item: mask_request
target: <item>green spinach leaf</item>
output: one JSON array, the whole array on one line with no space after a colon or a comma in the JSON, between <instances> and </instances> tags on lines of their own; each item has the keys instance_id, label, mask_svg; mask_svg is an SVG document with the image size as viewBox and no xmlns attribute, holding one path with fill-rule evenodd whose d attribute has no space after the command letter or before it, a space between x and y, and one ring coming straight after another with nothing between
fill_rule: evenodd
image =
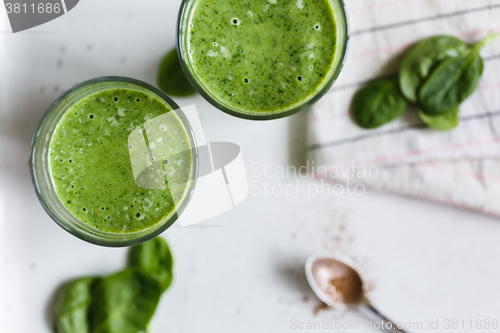
<instances>
[{"instance_id":1,"label":"green spinach leaf","mask_svg":"<svg viewBox=\"0 0 500 333\"><path fill-rule=\"evenodd\" d=\"M459 124L459 116L458 118L459 111L458 107L443 114L439 115L428 115L420 110L418 112L419 116L423 122L431 128L442 131L447 131L456 128Z\"/></svg>"},{"instance_id":2,"label":"green spinach leaf","mask_svg":"<svg viewBox=\"0 0 500 333\"><path fill-rule=\"evenodd\" d=\"M466 43L452 36L434 36L421 41L411 49L405 57L401 65L399 75L400 88L403 95L411 102L417 102L419 89L424 81L435 67L444 59L450 57L457 57L466 51L470 47Z\"/></svg>"},{"instance_id":3,"label":"green spinach leaf","mask_svg":"<svg viewBox=\"0 0 500 333\"><path fill-rule=\"evenodd\" d=\"M89 308L89 321L91 333L137 333L145 330L156 309L161 293L161 289L157 281L144 272L133 268L128 269L105 278L98 283L95 287L92 294L92 302Z\"/></svg>"},{"instance_id":4,"label":"green spinach leaf","mask_svg":"<svg viewBox=\"0 0 500 333\"><path fill-rule=\"evenodd\" d=\"M176 49L172 49L161 61L157 76L157 82L160 89L169 95L176 96L186 96L194 94L196 91L191 84L185 75L181 67L180 61Z\"/></svg>"},{"instance_id":5,"label":"green spinach leaf","mask_svg":"<svg viewBox=\"0 0 500 333\"><path fill-rule=\"evenodd\" d=\"M172 279L172 273L173 261L171 252L166 241L160 237L153 238L154 239L131 248L129 254L129 266L144 270L147 273L156 279L159 283L163 292L170 286Z\"/></svg>"},{"instance_id":6,"label":"green spinach leaf","mask_svg":"<svg viewBox=\"0 0 500 333\"><path fill-rule=\"evenodd\" d=\"M457 108L463 101L473 93L477 86L484 68L484 64L482 59L479 54L482 48L493 40L499 36L490 34L482 41L476 45L466 54L453 58L447 58L440 63L423 84L419 92L419 104L423 112L429 115L437 115L444 114L450 110Z\"/></svg>"},{"instance_id":7,"label":"green spinach leaf","mask_svg":"<svg viewBox=\"0 0 500 333\"><path fill-rule=\"evenodd\" d=\"M55 317L54 322L54 328L57 333L90 333L87 319L88 317L88 308L91 303L91 288L101 279L94 277L83 277L71 281L64 285L58 294L57 297L54 310Z\"/></svg>"},{"instance_id":8,"label":"green spinach leaf","mask_svg":"<svg viewBox=\"0 0 500 333\"><path fill-rule=\"evenodd\" d=\"M405 111L407 106L407 102L401 93L396 79L385 79L373 82L362 88L358 91L354 97L353 104L354 118L358 125L367 129L372 129L383 125L402 115Z\"/></svg>"}]
</instances>

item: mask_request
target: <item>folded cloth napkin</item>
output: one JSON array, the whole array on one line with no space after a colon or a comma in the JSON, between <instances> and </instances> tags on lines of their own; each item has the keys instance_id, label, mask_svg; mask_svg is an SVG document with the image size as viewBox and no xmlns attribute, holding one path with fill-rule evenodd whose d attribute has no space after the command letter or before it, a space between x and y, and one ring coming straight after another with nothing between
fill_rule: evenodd
<instances>
[{"instance_id":1,"label":"folded cloth napkin","mask_svg":"<svg viewBox=\"0 0 500 333\"><path fill-rule=\"evenodd\" d=\"M477 90L461 107L459 128L448 132L441 132L426 128L419 119L416 110L410 110L402 117L375 130L364 130L354 124L349 114L351 100L357 89L365 83L377 78L396 74L402 58L407 50L420 39L435 35L453 35L471 43L479 42L488 32L500 30L500 0L346 0L351 30L350 49L342 72L333 88L308 113L308 160L313 161L317 177L332 177L326 170L339 169L358 171L362 168L372 167L372 172L336 172L333 177L349 179L372 188L483 212L500 217L500 40L486 46L482 51L485 67L482 79Z\"/></svg>"}]
</instances>

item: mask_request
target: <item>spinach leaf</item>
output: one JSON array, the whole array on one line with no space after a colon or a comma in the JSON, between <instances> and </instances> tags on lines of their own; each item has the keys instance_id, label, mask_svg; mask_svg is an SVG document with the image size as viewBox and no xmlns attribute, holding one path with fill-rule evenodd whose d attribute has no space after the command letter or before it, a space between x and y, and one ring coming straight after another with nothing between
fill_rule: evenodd
<instances>
[{"instance_id":1,"label":"spinach leaf","mask_svg":"<svg viewBox=\"0 0 500 333\"><path fill-rule=\"evenodd\" d=\"M499 36L490 34L482 41L473 47L467 54L454 58L447 58L440 63L423 84L419 92L419 103L424 113L431 115L437 115L444 114L450 110L457 108L463 101L473 93L477 86L484 68L484 63L479 53L483 47Z\"/></svg>"},{"instance_id":2,"label":"spinach leaf","mask_svg":"<svg viewBox=\"0 0 500 333\"><path fill-rule=\"evenodd\" d=\"M55 318L54 323L55 331L58 333L89 333L89 328L87 320L88 308L91 303L91 287L101 279L94 277L82 277L69 282L62 287L57 297L54 310Z\"/></svg>"},{"instance_id":3,"label":"spinach leaf","mask_svg":"<svg viewBox=\"0 0 500 333\"><path fill-rule=\"evenodd\" d=\"M399 77L401 93L411 102L417 102L419 89L424 81L435 67L443 60L448 57L457 57L466 51L469 46L464 42L452 36L434 36L421 41L410 50L403 60L400 69Z\"/></svg>"},{"instance_id":4,"label":"spinach leaf","mask_svg":"<svg viewBox=\"0 0 500 333\"><path fill-rule=\"evenodd\" d=\"M354 118L358 125L364 128L369 129L376 128L402 115L406 109L407 103L405 99L399 90L397 79L384 79L373 82L358 91L354 97L353 104Z\"/></svg>"},{"instance_id":5,"label":"spinach leaf","mask_svg":"<svg viewBox=\"0 0 500 333\"><path fill-rule=\"evenodd\" d=\"M156 309L161 294L161 290L158 282L147 274L139 270L132 268L128 269L105 278L98 283L95 287L92 294L92 302L89 308L89 321L91 333L137 333L145 330Z\"/></svg>"},{"instance_id":6,"label":"spinach leaf","mask_svg":"<svg viewBox=\"0 0 500 333\"><path fill-rule=\"evenodd\" d=\"M176 49L172 49L161 61L157 76L157 83L160 89L169 95L176 96L187 96L195 93L196 91L187 78L182 70L179 58Z\"/></svg>"},{"instance_id":7,"label":"spinach leaf","mask_svg":"<svg viewBox=\"0 0 500 333\"><path fill-rule=\"evenodd\" d=\"M171 253L167 243L162 237L155 237L154 239L131 248L129 254L129 266L144 270L148 274L156 279L160 285L163 293L170 285L172 280L172 274L173 261Z\"/></svg>"},{"instance_id":8,"label":"spinach leaf","mask_svg":"<svg viewBox=\"0 0 500 333\"><path fill-rule=\"evenodd\" d=\"M453 129L458 126L459 122L458 114L459 114L459 107L451 110L443 114L439 115L428 115L423 112L419 109L418 113L421 119L425 124L434 129L442 131L447 131Z\"/></svg>"}]
</instances>

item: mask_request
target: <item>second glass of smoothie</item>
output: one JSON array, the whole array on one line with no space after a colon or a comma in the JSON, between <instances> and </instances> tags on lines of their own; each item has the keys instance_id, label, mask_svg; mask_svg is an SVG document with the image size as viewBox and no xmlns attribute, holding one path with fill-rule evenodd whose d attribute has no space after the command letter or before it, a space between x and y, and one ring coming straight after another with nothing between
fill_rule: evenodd
<instances>
[{"instance_id":1,"label":"second glass of smoothie","mask_svg":"<svg viewBox=\"0 0 500 333\"><path fill-rule=\"evenodd\" d=\"M173 101L158 89L140 81L118 77L106 77L87 81L72 88L52 104L39 125L32 144L31 168L35 189L42 204L50 216L61 226L78 237L93 243L108 246L130 246L154 237L170 226L184 209L193 191L197 164L196 143L188 120Z\"/></svg>"},{"instance_id":2,"label":"second glass of smoothie","mask_svg":"<svg viewBox=\"0 0 500 333\"><path fill-rule=\"evenodd\" d=\"M225 112L241 118L261 120L285 117L311 106L328 91L339 74L347 52L349 35L347 18L344 3L340 0L184 0L181 7L178 24L178 50L184 72L195 87L211 104Z\"/></svg>"}]
</instances>

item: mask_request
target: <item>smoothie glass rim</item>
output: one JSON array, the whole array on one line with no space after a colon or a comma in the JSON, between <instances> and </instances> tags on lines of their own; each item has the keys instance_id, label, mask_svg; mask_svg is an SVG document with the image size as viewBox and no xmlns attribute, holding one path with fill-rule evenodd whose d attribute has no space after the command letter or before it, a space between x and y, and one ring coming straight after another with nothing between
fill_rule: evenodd
<instances>
[{"instance_id":1,"label":"smoothie glass rim","mask_svg":"<svg viewBox=\"0 0 500 333\"><path fill-rule=\"evenodd\" d=\"M198 169L198 152L196 137L188 120L178 105L164 92L150 84L133 78L118 76L103 76L84 81L73 86L65 91L51 103L42 116L35 131L31 143L29 163L32 182L35 192L40 203L46 212L53 221L69 233L87 242L97 245L108 247L122 247L136 245L156 237L174 224L191 199L195 187ZM59 122L71 105L91 94L104 90L126 88L134 89L134 85L140 91L152 94L176 113L184 128L191 144L192 156L192 167L190 175L190 180L182 200L173 212L150 228L136 232L123 234L104 232L89 226L72 215L60 201L56 194L50 171L50 163L46 158L52 137ZM73 94L84 88L102 84L101 88L86 93L71 103L63 106L61 111L57 109L58 105L63 102ZM51 207L47 198L48 194L55 196L60 207ZM65 212L65 220L54 211L62 208ZM41 137L41 133L45 126L49 126L50 132ZM53 119L48 119L53 111L59 111L60 114ZM38 179L44 176L47 172L50 176L50 183L45 179ZM55 124L51 127L45 123L50 120ZM37 163L37 158L42 158L42 164ZM45 137L45 142L39 143ZM37 153L42 148L41 155ZM110 83L109 87L104 85Z\"/></svg>"},{"instance_id":2,"label":"smoothie glass rim","mask_svg":"<svg viewBox=\"0 0 500 333\"><path fill-rule=\"evenodd\" d=\"M185 31L190 20L188 17L190 6L200 0L182 0L178 16L176 38L176 46L181 68L189 81L201 96L213 106L226 113L233 116L249 120L270 120L277 119L289 116L299 112L313 105L327 93L333 85L340 74L347 58L350 40L350 27L348 15L344 0L325 0L329 2L336 2L341 10L339 14L332 8L333 13L336 25L336 43L341 42L341 46L336 49L332 66L328 75L315 90L306 99L283 110L268 112L250 112L243 110L238 110L234 107L230 106L210 92L196 75L193 65L189 59L186 39L189 35ZM342 31L342 36L338 35L340 30ZM338 52L340 59L336 61L337 57ZM338 29L340 25L343 29Z\"/></svg>"}]
</instances>

